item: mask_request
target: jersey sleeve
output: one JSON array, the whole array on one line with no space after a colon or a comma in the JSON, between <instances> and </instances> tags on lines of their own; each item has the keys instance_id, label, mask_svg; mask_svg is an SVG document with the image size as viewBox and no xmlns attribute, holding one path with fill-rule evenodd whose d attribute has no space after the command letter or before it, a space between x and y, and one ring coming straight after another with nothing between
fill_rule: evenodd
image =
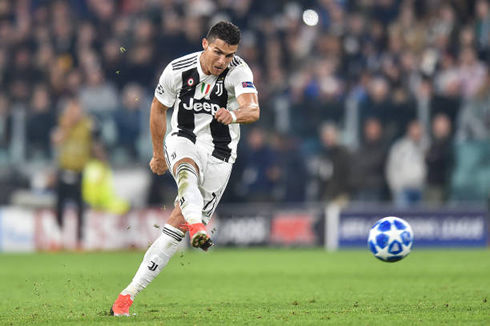
<instances>
[{"instance_id":1,"label":"jersey sleeve","mask_svg":"<svg viewBox=\"0 0 490 326\"><path fill-rule=\"evenodd\" d=\"M251 69L245 64L243 64L238 66L230 72L229 78L229 82L234 90L235 92L235 97L239 96L246 93L258 93L253 82L253 75Z\"/></svg>"},{"instance_id":2,"label":"jersey sleeve","mask_svg":"<svg viewBox=\"0 0 490 326\"><path fill-rule=\"evenodd\" d=\"M175 87L175 80L173 74L172 66L169 64L164 70L161 76L160 76L158 84L155 90L154 95L158 101L170 109L174 104L177 97L177 93Z\"/></svg>"}]
</instances>

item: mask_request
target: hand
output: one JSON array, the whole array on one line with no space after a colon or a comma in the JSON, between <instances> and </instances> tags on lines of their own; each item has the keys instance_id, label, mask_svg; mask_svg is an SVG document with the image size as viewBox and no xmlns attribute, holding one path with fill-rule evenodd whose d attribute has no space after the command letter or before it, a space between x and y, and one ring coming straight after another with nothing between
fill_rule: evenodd
<instances>
[{"instance_id":1,"label":"hand","mask_svg":"<svg viewBox=\"0 0 490 326\"><path fill-rule=\"evenodd\" d=\"M165 159L162 157L152 157L152 158L149 165L152 172L158 175L163 175L168 169Z\"/></svg>"},{"instance_id":2,"label":"hand","mask_svg":"<svg viewBox=\"0 0 490 326\"><path fill-rule=\"evenodd\" d=\"M215 115L215 119L219 122L225 125L230 125L228 124L232 123L233 119L229 111L224 108L220 108L216 113Z\"/></svg>"}]
</instances>

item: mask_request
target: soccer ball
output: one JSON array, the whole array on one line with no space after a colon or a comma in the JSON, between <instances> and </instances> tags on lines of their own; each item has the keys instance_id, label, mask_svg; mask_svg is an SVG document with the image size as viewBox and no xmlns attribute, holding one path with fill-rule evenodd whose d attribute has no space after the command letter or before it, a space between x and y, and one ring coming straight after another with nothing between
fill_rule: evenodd
<instances>
[{"instance_id":1,"label":"soccer ball","mask_svg":"<svg viewBox=\"0 0 490 326\"><path fill-rule=\"evenodd\" d=\"M376 258L386 262L395 262L400 260L407 256L410 252L413 244L413 232L411 226L403 219L395 217L386 217L376 222L369 232L368 243L369 248Z\"/></svg>"}]
</instances>

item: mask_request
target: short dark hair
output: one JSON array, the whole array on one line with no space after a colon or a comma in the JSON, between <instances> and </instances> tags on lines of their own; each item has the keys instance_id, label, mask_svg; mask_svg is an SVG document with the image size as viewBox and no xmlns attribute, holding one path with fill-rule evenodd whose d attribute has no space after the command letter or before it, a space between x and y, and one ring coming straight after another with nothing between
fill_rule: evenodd
<instances>
[{"instance_id":1,"label":"short dark hair","mask_svg":"<svg viewBox=\"0 0 490 326\"><path fill-rule=\"evenodd\" d=\"M239 28L231 22L225 21L220 21L213 26L208 32L206 38L209 42L213 42L216 39L220 39L231 45L235 45L239 44L240 40L241 33Z\"/></svg>"}]
</instances>

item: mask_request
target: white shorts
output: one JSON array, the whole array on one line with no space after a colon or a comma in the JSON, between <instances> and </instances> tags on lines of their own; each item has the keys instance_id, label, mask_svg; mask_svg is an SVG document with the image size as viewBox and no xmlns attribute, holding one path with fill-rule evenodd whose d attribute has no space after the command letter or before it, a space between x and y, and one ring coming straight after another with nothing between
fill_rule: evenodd
<instances>
[{"instance_id":1,"label":"white shorts","mask_svg":"<svg viewBox=\"0 0 490 326\"><path fill-rule=\"evenodd\" d=\"M198 180L199 189L203 197L203 201L202 222L206 225L211 218L221 198L230 177L233 164L226 162L214 157L203 148L186 138L169 134L165 140L164 150L168 168L170 172L176 181L176 177L173 172L175 163L184 158L190 158L195 162L199 170L199 182Z\"/></svg>"}]
</instances>

